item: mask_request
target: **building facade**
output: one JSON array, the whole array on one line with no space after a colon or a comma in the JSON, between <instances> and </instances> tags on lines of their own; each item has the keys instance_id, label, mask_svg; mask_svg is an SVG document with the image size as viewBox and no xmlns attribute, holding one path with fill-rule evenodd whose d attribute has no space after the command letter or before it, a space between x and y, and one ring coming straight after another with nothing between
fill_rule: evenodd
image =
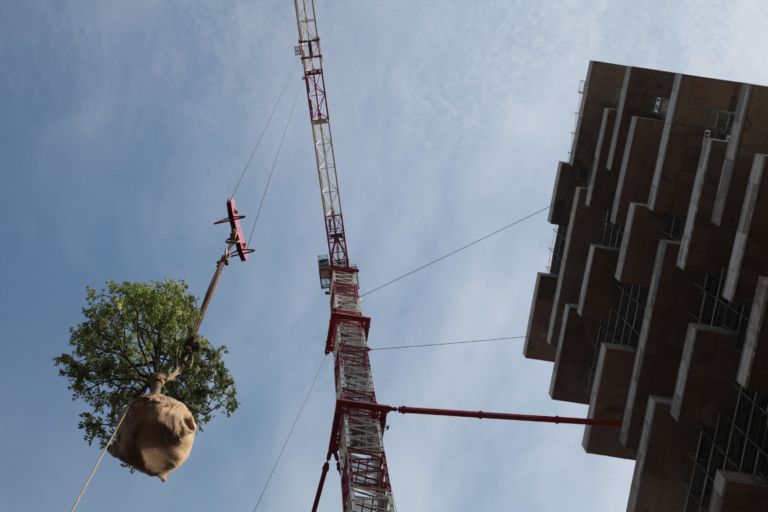
<instances>
[{"instance_id":1,"label":"building facade","mask_svg":"<svg viewBox=\"0 0 768 512\"><path fill-rule=\"evenodd\" d=\"M553 224L554 239L549 270L537 275L524 351L525 357L552 362L551 398L589 405L589 417L623 420L621 427L586 427L582 447L590 453L636 460L627 509L632 512L768 511L768 326L764 327L768 290L768 88L753 85L591 61L581 92L581 103L569 161L559 163L548 221Z\"/></svg>"}]
</instances>

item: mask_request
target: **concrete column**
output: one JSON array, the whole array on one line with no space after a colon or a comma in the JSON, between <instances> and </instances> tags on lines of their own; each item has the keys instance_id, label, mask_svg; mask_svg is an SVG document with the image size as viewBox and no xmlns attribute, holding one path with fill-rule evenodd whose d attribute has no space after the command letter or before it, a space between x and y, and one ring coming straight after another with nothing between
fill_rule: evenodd
<instances>
[{"instance_id":1,"label":"concrete column","mask_svg":"<svg viewBox=\"0 0 768 512\"><path fill-rule=\"evenodd\" d=\"M752 390L768 391L768 329L764 325L766 317L766 307L768 303L768 277L763 276L758 279L743 348L741 354L737 376L737 381L742 387Z\"/></svg>"},{"instance_id":2,"label":"concrete column","mask_svg":"<svg viewBox=\"0 0 768 512\"><path fill-rule=\"evenodd\" d=\"M739 355L735 332L728 329L699 324L689 324L671 406L671 415L678 421L691 424L715 427L719 412L726 409L735 400L735 390L729 383L737 372Z\"/></svg>"},{"instance_id":3,"label":"concrete column","mask_svg":"<svg viewBox=\"0 0 768 512\"><path fill-rule=\"evenodd\" d=\"M768 176L765 176L766 154L755 154L744 199L737 231L736 231L722 294L728 301L742 303L747 302L753 297L758 276L768 274L768 222Z\"/></svg>"},{"instance_id":4,"label":"concrete column","mask_svg":"<svg viewBox=\"0 0 768 512\"><path fill-rule=\"evenodd\" d=\"M590 61L583 90L575 134L572 145L570 163L576 167L591 168L604 108L616 108L620 91L624 78L626 66Z\"/></svg>"},{"instance_id":5,"label":"concrete column","mask_svg":"<svg viewBox=\"0 0 768 512\"><path fill-rule=\"evenodd\" d=\"M550 395L553 399L586 404L589 403L588 382L588 376L592 359L592 340L598 327L597 322L579 317L576 304L566 304L564 307L563 322L550 384Z\"/></svg>"},{"instance_id":6,"label":"concrete column","mask_svg":"<svg viewBox=\"0 0 768 512\"><path fill-rule=\"evenodd\" d=\"M664 122L660 120L633 116L631 119L621 165L619 169L615 194L611 211L610 221L616 224L625 224L630 202L646 203L648 198L661 138Z\"/></svg>"},{"instance_id":7,"label":"concrete column","mask_svg":"<svg viewBox=\"0 0 768 512\"><path fill-rule=\"evenodd\" d=\"M664 216L653 212L648 209L646 204L630 203L621 245L617 261L615 277L620 282L646 286L650 283L659 240L663 237L664 225Z\"/></svg>"},{"instance_id":8,"label":"concrete column","mask_svg":"<svg viewBox=\"0 0 768 512\"><path fill-rule=\"evenodd\" d=\"M718 470L715 477L708 512L765 512L768 508L768 481L764 478L749 474Z\"/></svg>"},{"instance_id":9,"label":"concrete column","mask_svg":"<svg viewBox=\"0 0 768 512\"><path fill-rule=\"evenodd\" d=\"M732 111L734 99L739 91L739 83L682 75L677 75L665 122L664 132L648 203L650 209L657 212L681 215L686 214L700 154L701 141L706 129L713 128L716 111Z\"/></svg>"},{"instance_id":10,"label":"concrete column","mask_svg":"<svg viewBox=\"0 0 768 512\"><path fill-rule=\"evenodd\" d=\"M637 447L642 427L642 418L649 395L673 396L677 373L680 363L688 324L700 305L701 293L694 285L693 277L679 269L676 265L679 243L663 239L658 245L650 287L625 411L621 435L622 442L629 448Z\"/></svg>"},{"instance_id":11,"label":"concrete column","mask_svg":"<svg viewBox=\"0 0 768 512\"><path fill-rule=\"evenodd\" d=\"M689 204L678 257L678 266L684 270L712 274L718 273L726 265L729 251L735 231L727 226L717 226L711 223L711 217L720 176L720 171L724 160L727 142L706 136L703 139L701 152Z\"/></svg>"},{"instance_id":12,"label":"concrete column","mask_svg":"<svg viewBox=\"0 0 768 512\"><path fill-rule=\"evenodd\" d=\"M637 460L631 486L627 512L682 512L686 503L687 491L684 481L690 478L693 462L689 454L695 452L698 438L695 427L677 422L670 414L671 400L657 396L649 396L645 410L642 432L637 452Z\"/></svg>"},{"instance_id":13,"label":"concrete column","mask_svg":"<svg viewBox=\"0 0 768 512\"><path fill-rule=\"evenodd\" d=\"M564 162L559 162L556 177L551 203L551 207L548 216L548 221L552 224L567 224L569 220L575 189L579 186L587 186L587 170L572 165Z\"/></svg>"},{"instance_id":14,"label":"concrete column","mask_svg":"<svg viewBox=\"0 0 768 512\"><path fill-rule=\"evenodd\" d=\"M765 124L766 120L765 114L760 115L766 98L760 91L756 91L760 97L750 106L753 89L751 85L743 84L740 89L733 123L718 186L712 217L712 222L717 225L721 225L727 215L734 216L739 212L733 212L733 206L729 207L730 194L738 198L743 197L743 191L749 170L747 162L746 166L743 158L751 158L752 153L766 151L763 147L766 137L762 128ZM761 121L759 130L748 130L752 123L747 123L747 116L748 112L753 116L757 116L757 121Z\"/></svg>"},{"instance_id":15,"label":"concrete column","mask_svg":"<svg viewBox=\"0 0 768 512\"><path fill-rule=\"evenodd\" d=\"M615 303L618 295L617 284L614 276L618 255L618 249L592 244L589 249L578 304L578 312L580 316L598 320L607 318L610 307Z\"/></svg>"},{"instance_id":16,"label":"concrete column","mask_svg":"<svg viewBox=\"0 0 768 512\"><path fill-rule=\"evenodd\" d=\"M633 116L654 117L654 109L657 97L669 98L671 94L675 77L673 73L633 67L627 67L618 106L618 114L613 132L607 157L606 168L612 171L617 171L622 160L629 129L630 121Z\"/></svg>"},{"instance_id":17,"label":"concrete column","mask_svg":"<svg viewBox=\"0 0 768 512\"><path fill-rule=\"evenodd\" d=\"M614 128L616 116L616 110L605 108L601 125L592 166L592 170L586 198L586 204L591 207L606 210L610 207L610 199L614 193L616 182L616 173L611 173L605 168L609 142Z\"/></svg>"},{"instance_id":18,"label":"concrete column","mask_svg":"<svg viewBox=\"0 0 768 512\"><path fill-rule=\"evenodd\" d=\"M558 278L547 335L547 340L552 346L556 346L560 335L560 329L564 305L570 303L574 304L578 302L583 274L590 245L599 239L603 226L605 212L586 206L585 201L586 189L579 186L574 194L574 199L565 240L565 245Z\"/></svg>"},{"instance_id":19,"label":"concrete column","mask_svg":"<svg viewBox=\"0 0 768 512\"><path fill-rule=\"evenodd\" d=\"M622 419L635 357L635 348L614 344L604 343L601 346L590 398L588 417L606 419ZM586 452L615 457L631 459L635 458L636 451L625 447L620 440L620 428L616 427L596 426L586 426L583 437L582 445Z\"/></svg>"},{"instance_id":20,"label":"concrete column","mask_svg":"<svg viewBox=\"0 0 768 512\"><path fill-rule=\"evenodd\" d=\"M755 153L768 153L768 132L765 128L768 124L768 87L755 87L744 84L740 91L732 130L722 170L712 217L712 222L718 225L737 222Z\"/></svg>"},{"instance_id":21,"label":"concrete column","mask_svg":"<svg viewBox=\"0 0 768 512\"><path fill-rule=\"evenodd\" d=\"M547 343L546 339L557 282L558 276L553 274L537 273L536 283L532 302L523 354L527 358L554 362L556 353L555 349Z\"/></svg>"}]
</instances>

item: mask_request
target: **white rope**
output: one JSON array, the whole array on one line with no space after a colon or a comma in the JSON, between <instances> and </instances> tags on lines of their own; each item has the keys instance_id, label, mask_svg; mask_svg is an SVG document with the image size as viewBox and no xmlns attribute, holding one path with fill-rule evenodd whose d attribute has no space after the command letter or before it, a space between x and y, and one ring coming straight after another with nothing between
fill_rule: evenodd
<instances>
[{"instance_id":1,"label":"white rope","mask_svg":"<svg viewBox=\"0 0 768 512\"><path fill-rule=\"evenodd\" d=\"M111 445L121 425L127 414L129 407L126 407L115 428L111 436L99 455L98 459L83 486L70 512L75 512L86 490L102 461L109 445Z\"/></svg>"}]
</instances>

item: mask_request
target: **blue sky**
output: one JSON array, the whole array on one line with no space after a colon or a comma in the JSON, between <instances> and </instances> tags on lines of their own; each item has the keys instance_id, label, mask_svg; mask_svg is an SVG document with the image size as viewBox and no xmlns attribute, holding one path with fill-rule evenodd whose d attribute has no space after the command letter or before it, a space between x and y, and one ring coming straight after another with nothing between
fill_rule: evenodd
<instances>
[{"instance_id":1,"label":"blue sky","mask_svg":"<svg viewBox=\"0 0 768 512\"><path fill-rule=\"evenodd\" d=\"M211 222L223 216L225 202L291 67L297 35L291 1L5 1L0 4L0 234L5 248L1 253L0 322L4 355L0 362L3 417L0 421L0 502L4 511L68 510L98 454L75 427L82 404L73 402L50 360L67 349L68 328L79 321L85 286L100 287L107 280L185 279L202 296L226 235ZM567 158L580 84L590 59L768 84L761 50L768 7L761 1L706 2L586 2L342 0L319 2L318 12L335 145L351 258L360 268L363 291L548 204L557 161ZM251 510L321 358L329 308L317 282L316 256L326 250L305 101L300 97L254 239L252 260L228 267L202 330L212 341L229 345L228 364L237 382L241 407L231 418L216 418L198 438L190 460L166 482L122 470L113 458L106 458L78 510ZM622 510L626 503L633 463L584 454L581 428L395 416L385 440L396 504L401 511L520 510ZM372 318L371 347L525 334L535 273L546 268L551 231L542 215L366 298L364 310ZM492 344L371 353L378 398L383 403L583 416L587 408L549 400L550 364L524 360L519 341ZM284 511L309 509L327 446L333 400L332 370L328 360L259 510ZM236 198L242 210L253 218L299 77L296 73ZM340 510L339 477L330 473L320 510Z\"/></svg>"}]
</instances>

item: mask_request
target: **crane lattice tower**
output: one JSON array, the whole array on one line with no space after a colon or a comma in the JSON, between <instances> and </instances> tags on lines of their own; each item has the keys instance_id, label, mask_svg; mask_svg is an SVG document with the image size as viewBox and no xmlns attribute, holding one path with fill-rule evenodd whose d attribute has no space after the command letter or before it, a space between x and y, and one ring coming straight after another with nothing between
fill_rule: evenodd
<instances>
[{"instance_id":1,"label":"crane lattice tower","mask_svg":"<svg viewBox=\"0 0 768 512\"><path fill-rule=\"evenodd\" d=\"M370 365L367 341L370 319L362 314L358 282L358 269L350 264L344 227L322 63L322 56L317 28L314 0L294 0L299 38L296 54L301 58L307 95L317 169L319 179L329 255L319 260L321 285L329 293L331 314L325 349L325 353L333 353L337 404L334 417L328 455L336 457L341 478L343 508L344 512L391 512L395 510L383 442L383 435L385 414L376 410L357 408L340 405L339 400L377 404Z\"/></svg>"}]
</instances>

